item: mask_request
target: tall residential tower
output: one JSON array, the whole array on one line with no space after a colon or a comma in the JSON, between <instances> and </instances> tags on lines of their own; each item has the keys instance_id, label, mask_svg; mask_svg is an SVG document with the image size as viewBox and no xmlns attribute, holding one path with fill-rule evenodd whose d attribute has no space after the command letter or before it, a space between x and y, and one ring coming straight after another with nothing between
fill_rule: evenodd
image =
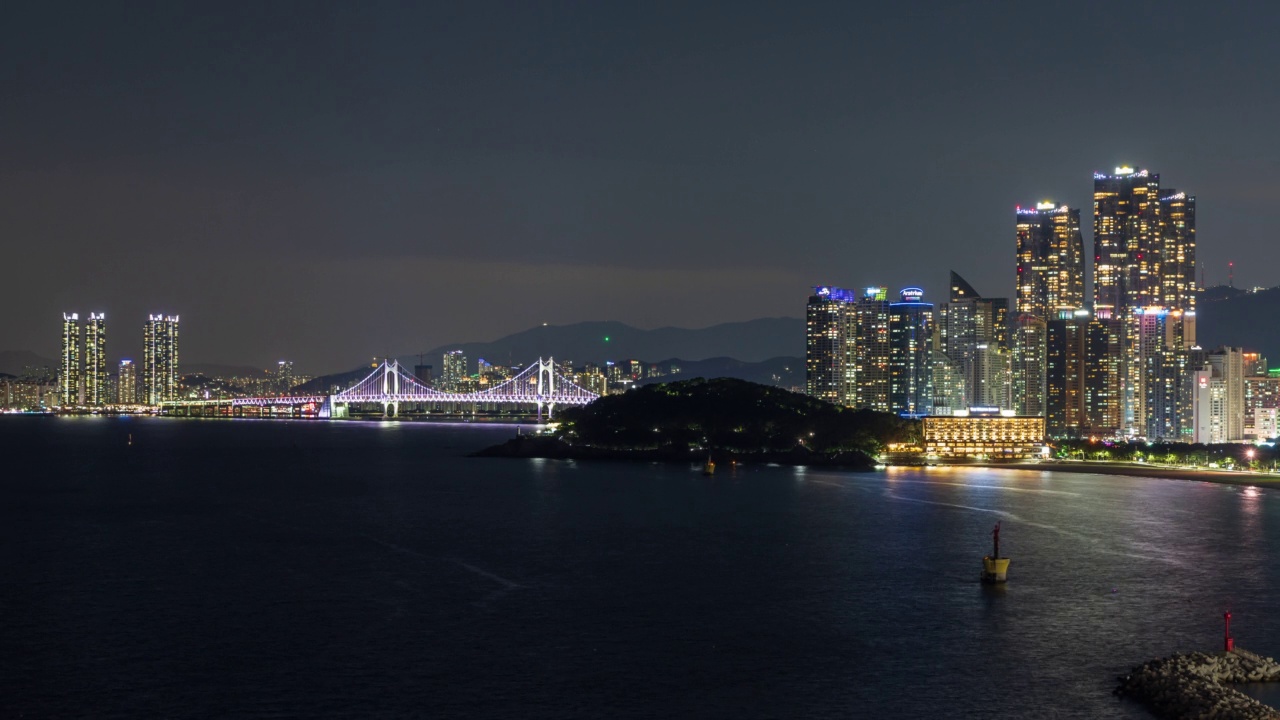
<instances>
[{"instance_id":1,"label":"tall residential tower","mask_svg":"<svg viewBox=\"0 0 1280 720\"><path fill-rule=\"evenodd\" d=\"M889 303L889 411L902 415L919 416L929 414L934 406L934 392L932 384L933 327L934 305L923 301L923 289L913 287L902 290L900 294L901 302Z\"/></svg>"},{"instance_id":2,"label":"tall residential tower","mask_svg":"<svg viewBox=\"0 0 1280 720\"><path fill-rule=\"evenodd\" d=\"M1038 204L1034 209L1018 207L1015 211L1017 250L1017 285L1016 314L1033 316L1045 320L1068 317L1077 309L1085 307L1085 263L1079 210L1045 201Z\"/></svg>"},{"instance_id":3,"label":"tall residential tower","mask_svg":"<svg viewBox=\"0 0 1280 720\"><path fill-rule=\"evenodd\" d=\"M84 341L85 373L85 386L84 403L90 406L102 406L111 402L108 392L108 374L106 360L106 338L105 313L91 313L85 326Z\"/></svg>"},{"instance_id":4,"label":"tall residential tower","mask_svg":"<svg viewBox=\"0 0 1280 720\"><path fill-rule=\"evenodd\" d=\"M81 380L80 353L80 326L78 313L63 313L61 364L59 378L59 390L60 404L65 407L72 407L80 404L80 384Z\"/></svg>"},{"instance_id":5,"label":"tall residential tower","mask_svg":"<svg viewBox=\"0 0 1280 720\"><path fill-rule=\"evenodd\" d=\"M162 402L176 399L178 392L178 333L179 316L150 315L144 327L143 400L146 405L157 405Z\"/></svg>"},{"instance_id":6,"label":"tall residential tower","mask_svg":"<svg viewBox=\"0 0 1280 720\"><path fill-rule=\"evenodd\" d=\"M849 310L854 299L853 292L841 288L822 286L815 288L806 305L806 395L839 404L845 403L848 391L845 375L846 369L846 332Z\"/></svg>"},{"instance_id":7,"label":"tall residential tower","mask_svg":"<svg viewBox=\"0 0 1280 720\"><path fill-rule=\"evenodd\" d=\"M1161 298L1161 269L1160 258L1162 245L1160 224L1159 175L1129 167L1117 167L1114 174L1094 173L1094 311L1097 316L1121 318L1127 309L1159 305Z\"/></svg>"}]
</instances>

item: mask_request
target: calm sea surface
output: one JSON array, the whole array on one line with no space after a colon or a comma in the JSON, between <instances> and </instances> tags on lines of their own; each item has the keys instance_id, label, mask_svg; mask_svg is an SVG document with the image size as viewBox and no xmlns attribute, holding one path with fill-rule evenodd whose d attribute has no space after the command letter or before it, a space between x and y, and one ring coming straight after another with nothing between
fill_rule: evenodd
<instances>
[{"instance_id":1,"label":"calm sea surface","mask_svg":"<svg viewBox=\"0 0 1280 720\"><path fill-rule=\"evenodd\" d=\"M1140 662L1179 650L1218 648L1223 610L1231 608L1240 645L1272 656L1280 652L1280 494L1182 481L972 469L893 470L869 475L763 467L723 471L711 480L684 466L471 459L464 454L515 435L511 426L0 417L0 717L866 717L1147 717L1140 708L1110 696L1115 675ZM1002 549L1013 558L1008 587L992 590L976 582L994 522L1003 521Z\"/></svg>"}]
</instances>

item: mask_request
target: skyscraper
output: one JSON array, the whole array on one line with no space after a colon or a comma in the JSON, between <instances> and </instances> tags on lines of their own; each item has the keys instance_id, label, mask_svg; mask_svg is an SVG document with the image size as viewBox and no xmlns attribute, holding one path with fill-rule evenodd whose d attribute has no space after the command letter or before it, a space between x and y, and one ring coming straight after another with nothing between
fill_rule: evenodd
<instances>
[{"instance_id":1,"label":"skyscraper","mask_svg":"<svg viewBox=\"0 0 1280 720\"><path fill-rule=\"evenodd\" d=\"M85 360L85 404L91 406L100 406L110 403L108 392L108 375L106 361L106 338L105 313L91 313L85 328L85 344L84 348Z\"/></svg>"},{"instance_id":2,"label":"skyscraper","mask_svg":"<svg viewBox=\"0 0 1280 720\"><path fill-rule=\"evenodd\" d=\"M1132 411L1137 419L1140 433L1148 439L1170 441L1189 439L1190 406L1188 373L1189 352L1184 339L1189 326L1182 311L1157 307L1133 309L1130 322L1136 326L1136 341L1129 354L1129 361L1138 367L1141 379L1141 392L1135 394Z\"/></svg>"},{"instance_id":3,"label":"skyscraper","mask_svg":"<svg viewBox=\"0 0 1280 720\"><path fill-rule=\"evenodd\" d=\"M278 362L274 379L277 393L284 395L288 393L294 385L294 381L293 361L281 360Z\"/></svg>"},{"instance_id":4,"label":"skyscraper","mask_svg":"<svg viewBox=\"0 0 1280 720\"><path fill-rule=\"evenodd\" d=\"M1144 359L1144 326L1153 315L1178 313L1177 348L1169 347L1166 360L1195 344L1195 197L1170 189L1161 190L1158 174L1121 166L1114 174L1094 173L1095 311L1099 318L1114 318L1124 323L1121 358L1123 410L1121 433L1131 436L1148 436L1158 426L1162 436L1176 427L1185 434L1190 378L1171 376L1179 363ZM1147 402L1165 391L1147 387L1151 383L1182 388L1175 403L1182 420L1154 422L1148 410L1161 409Z\"/></svg>"},{"instance_id":5,"label":"skyscraper","mask_svg":"<svg viewBox=\"0 0 1280 720\"><path fill-rule=\"evenodd\" d=\"M1022 314L1015 323L1012 353L1013 409L1021 416L1045 416L1046 348L1046 323L1043 318L1030 314Z\"/></svg>"},{"instance_id":6,"label":"skyscraper","mask_svg":"<svg viewBox=\"0 0 1280 720\"><path fill-rule=\"evenodd\" d=\"M1029 315L1045 320L1056 318L1085 306L1085 264L1079 210L1042 201L1034 209L1017 207L1015 211L1017 250L1017 283L1016 314Z\"/></svg>"},{"instance_id":7,"label":"skyscraper","mask_svg":"<svg viewBox=\"0 0 1280 720\"><path fill-rule=\"evenodd\" d=\"M853 407L870 409L881 412L890 412L890 371L891 355L890 332L890 307L886 287L873 287L864 288L854 304L846 332L847 338L846 355L852 357L846 372L846 380L851 389L844 403Z\"/></svg>"},{"instance_id":8,"label":"skyscraper","mask_svg":"<svg viewBox=\"0 0 1280 720\"><path fill-rule=\"evenodd\" d=\"M121 359L118 369L117 394L116 402L120 404L133 404L137 402L137 391L136 368L132 359Z\"/></svg>"},{"instance_id":9,"label":"skyscraper","mask_svg":"<svg viewBox=\"0 0 1280 720\"><path fill-rule=\"evenodd\" d=\"M1011 367L1007 324L1008 298L983 298L957 273L951 272L951 299L939 312L940 331L943 348L955 375L963 386L963 396L966 406L1011 408L1009 374Z\"/></svg>"},{"instance_id":10,"label":"skyscraper","mask_svg":"<svg viewBox=\"0 0 1280 720\"><path fill-rule=\"evenodd\" d=\"M1078 310L1070 317L1055 319L1046 323L1045 386L1046 431L1053 437L1078 437L1091 434L1106 436L1114 434L1119 427L1121 414L1119 350L1121 339L1121 324L1115 320L1090 317L1088 310Z\"/></svg>"},{"instance_id":11,"label":"skyscraper","mask_svg":"<svg viewBox=\"0 0 1280 720\"><path fill-rule=\"evenodd\" d=\"M442 364L441 389L451 393L460 391L469 375L467 371L468 364L466 356L461 349L443 353Z\"/></svg>"},{"instance_id":12,"label":"skyscraper","mask_svg":"<svg viewBox=\"0 0 1280 720\"><path fill-rule=\"evenodd\" d=\"M78 313L63 313L61 364L59 379L60 404L65 407L73 407L80 404L80 327Z\"/></svg>"},{"instance_id":13,"label":"skyscraper","mask_svg":"<svg viewBox=\"0 0 1280 720\"><path fill-rule=\"evenodd\" d=\"M923 415L931 413L934 403L934 393L932 385L932 344L934 313L934 304L923 302L923 289L907 288L900 292L901 301L889 304L889 368L890 372L889 407L891 412L907 415Z\"/></svg>"},{"instance_id":14,"label":"skyscraper","mask_svg":"<svg viewBox=\"0 0 1280 720\"><path fill-rule=\"evenodd\" d=\"M1094 286L1094 313L1101 318L1120 317L1127 309L1161 305L1161 274L1160 255L1163 244L1160 224L1159 175L1129 167L1117 167L1114 174L1094 173L1094 243L1095 263Z\"/></svg>"},{"instance_id":15,"label":"skyscraper","mask_svg":"<svg viewBox=\"0 0 1280 720\"><path fill-rule=\"evenodd\" d=\"M1160 191L1161 269L1162 267L1160 305L1194 315L1196 308L1197 283L1195 278L1196 262L1196 197L1168 187ZM1188 345L1195 345L1194 324L1190 328L1193 334L1185 340Z\"/></svg>"},{"instance_id":16,"label":"skyscraper","mask_svg":"<svg viewBox=\"0 0 1280 720\"><path fill-rule=\"evenodd\" d=\"M176 399L178 392L178 363L179 359L178 344L179 334L178 330L179 316L151 315L144 326L143 404L155 405Z\"/></svg>"},{"instance_id":17,"label":"skyscraper","mask_svg":"<svg viewBox=\"0 0 1280 720\"><path fill-rule=\"evenodd\" d=\"M815 288L806 305L806 395L834 403L845 403L849 390L846 380L847 360L846 356L850 309L855 297L853 292L840 288L821 286Z\"/></svg>"},{"instance_id":18,"label":"skyscraper","mask_svg":"<svg viewBox=\"0 0 1280 720\"><path fill-rule=\"evenodd\" d=\"M1242 440L1244 436L1244 384L1242 351L1238 348L1225 347L1209 354L1202 368L1194 372L1193 405L1194 428L1193 441L1197 443L1224 443Z\"/></svg>"}]
</instances>

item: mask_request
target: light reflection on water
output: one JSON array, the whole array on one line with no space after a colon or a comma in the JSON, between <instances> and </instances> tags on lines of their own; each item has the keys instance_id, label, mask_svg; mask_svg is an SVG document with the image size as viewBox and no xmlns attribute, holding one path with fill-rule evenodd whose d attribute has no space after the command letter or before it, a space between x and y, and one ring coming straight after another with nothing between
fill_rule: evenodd
<instances>
[{"instance_id":1,"label":"light reflection on water","mask_svg":"<svg viewBox=\"0 0 1280 720\"><path fill-rule=\"evenodd\" d=\"M978 468L924 468L855 475L812 468L742 466L704 478L700 466L466 458L468 452L513 436L513 428L370 423L108 421L87 423L0 419L0 453L39 455L39 471L0 476L0 546L12 549L0 602L14 622L0 623L0 646L24 648L24 658L0 704L0 716L120 715L169 716L216 705L228 714L324 717L355 706L361 715L840 717L1147 717L1139 707L1110 696L1115 676L1152 657L1221 646L1221 613L1230 608L1239 645L1269 656L1280 652L1277 492L1182 481ZM1003 553L1012 558L1008 586L984 587L977 577L998 519Z\"/></svg>"}]
</instances>

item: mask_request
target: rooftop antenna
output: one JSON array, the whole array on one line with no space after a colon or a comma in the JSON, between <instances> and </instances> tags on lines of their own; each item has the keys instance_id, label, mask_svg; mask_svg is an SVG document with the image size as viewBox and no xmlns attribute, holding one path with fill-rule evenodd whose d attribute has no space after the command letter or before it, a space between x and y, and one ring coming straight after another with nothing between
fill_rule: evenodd
<instances>
[{"instance_id":1,"label":"rooftop antenna","mask_svg":"<svg viewBox=\"0 0 1280 720\"><path fill-rule=\"evenodd\" d=\"M1234 262L1230 261L1228 262L1229 269L1229 286L1234 289Z\"/></svg>"}]
</instances>

